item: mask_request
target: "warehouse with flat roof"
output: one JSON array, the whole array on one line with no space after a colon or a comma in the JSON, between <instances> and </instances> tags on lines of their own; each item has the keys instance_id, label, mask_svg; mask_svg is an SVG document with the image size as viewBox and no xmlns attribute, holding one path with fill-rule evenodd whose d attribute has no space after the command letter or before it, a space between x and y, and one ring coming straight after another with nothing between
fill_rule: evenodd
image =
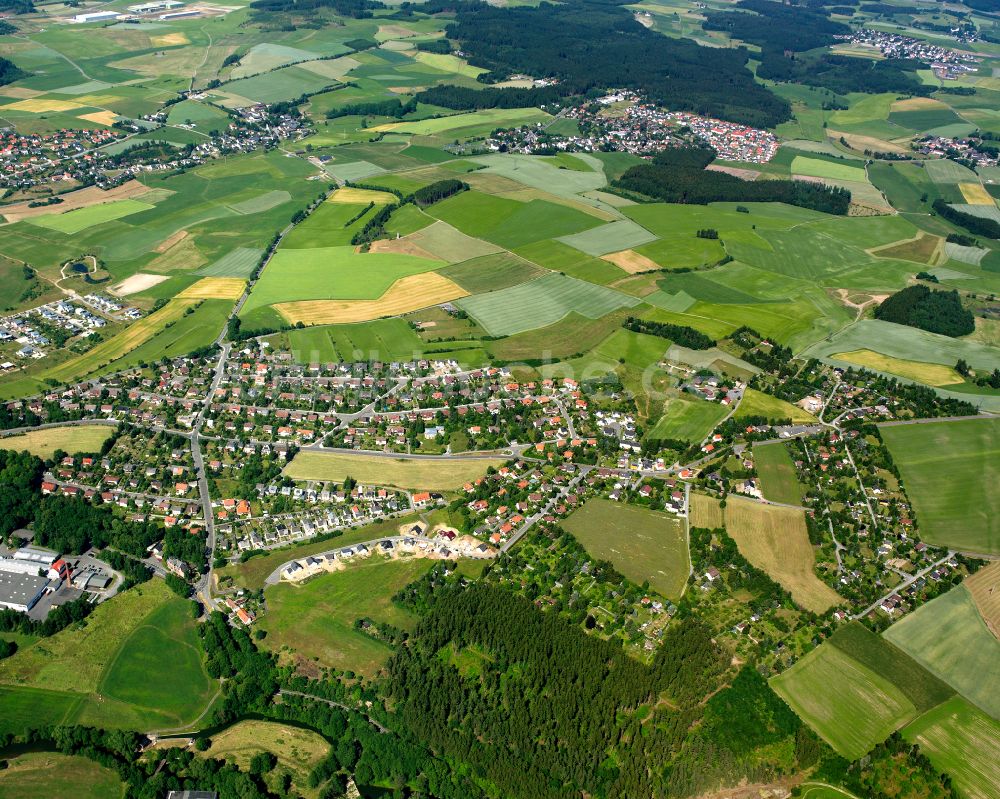
<instances>
[{"instance_id":1,"label":"warehouse with flat roof","mask_svg":"<svg viewBox=\"0 0 1000 799\"><path fill-rule=\"evenodd\" d=\"M6 571L0 571L0 607L8 608L26 613L35 605L44 594L49 582L47 578L35 575Z\"/></svg>"}]
</instances>

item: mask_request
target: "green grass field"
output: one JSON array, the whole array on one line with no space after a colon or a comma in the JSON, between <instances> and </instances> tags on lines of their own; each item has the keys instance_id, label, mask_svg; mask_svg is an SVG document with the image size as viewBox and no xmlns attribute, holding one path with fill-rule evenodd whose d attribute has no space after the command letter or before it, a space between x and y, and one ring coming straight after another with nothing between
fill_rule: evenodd
<instances>
[{"instance_id":1,"label":"green grass field","mask_svg":"<svg viewBox=\"0 0 1000 799\"><path fill-rule=\"evenodd\" d=\"M962 698L956 696L917 719L902 731L906 739L919 745L921 752L931 760L935 767L950 775L961 796L967 799L993 799L1000 784L1000 724Z\"/></svg>"},{"instance_id":2,"label":"green grass field","mask_svg":"<svg viewBox=\"0 0 1000 799\"><path fill-rule=\"evenodd\" d=\"M931 543L979 552L1000 554L1000 493L996 490L1000 480L1000 418L963 421L881 427L881 433L898 467L914 509L922 538Z\"/></svg>"},{"instance_id":3,"label":"green grass field","mask_svg":"<svg viewBox=\"0 0 1000 799\"><path fill-rule=\"evenodd\" d=\"M724 417L728 413L728 409L718 403L710 402L690 396L680 395L670 398L666 401L662 417L648 434L649 439L675 439L693 442L701 442Z\"/></svg>"},{"instance_id":4,"label":"green grass field","mask_svg":"<svg viewBox=\"0 0 1000 799\"><path fill-rule=\"evenodd\" d=\"M344 571L320 575L300 584L283 583L266 589L268 611L259 624L268 632L265 646L279 652L286 646L300 657L316 661L319 665L353 671L371 678L392 654L391 648L354 629L352 625L357 618L367 617L405 629L411 628L417 620L412 614L394 605L390 599L395 593L424 574L433 564L431 560L417 558L389 561L373 557L371 560L348 565Z\"/></svg>"},{"instance_id":5,"label":"green grass field","mask_svg":"<svg viewBox=\"0 0 1000 799\"><path fill-rule=\"evenodd\" d=\"M771 680L771 686L817 734L829 743L838 753L851 760L861 757L895 730L914 718L916 710L912 702L889 681L830 644L825 643L804 656L790 669Z\"/></svg>"},{"instance_id":6,"label":"green grass field","mask_svg":"<svg viewBox=\"0 0 1000 799\"><path fill-rule=\"evenodd\" d=\"M677 600L684 591L690 568L686 535L683 522L677 517L666 513L614 502L600 498L592 498L569 516L562 525L595 557L609 560L623 575L640 585L648 581L650 587L669 599Z\"/></svg>"},{"instance_id":7,"label":"green grass field","mask_svg":"<svg viewBox=\"0 0 1000 799\"><path fill-rule=\"evenodd\" d=\"M282 241L282 250L289 249L295 250L349 245L353 236L377 210L374 208L348 226L349 222L365 210L366 205L359 203L323 203L312 212L306 220L295 227Z\"/></svg>"},{"instance_id":8,"label":"green grass field","mask_svg":"<svg viewBox=\"0 0 1000 799\"><path fill-rule=\"evenodd\" d=\"M292 330L287 333L288 341L296 361L304 363L368 360L409 360L427 347L404 320L397 318L354 324L309 327L302 329Z\"/></svg>"},{"instance_id":9,"label":"green grass field","mask_svg":"<svg viewBox=\"0 0 1000 799\"><path fill-rule=\"evenodd\" d=\"M437 270L441 275L453 281L472 294L496 291L522 284L545 273L534 264L508 252L501 252L494 254L477 257Z\"/></svg>"},{"instance_id":10,"label":"green grass field","mask_svg":"<svg viewBox=\"0 0 1000 799\"><path fill-rule=\"evenodd\" d=\"M283 473L297 480L343 481L348 475L364 485L392 486L403 489L450 490L460 487L466 482L484 474L488 467L502 465L503 458L448 458L434 459L398 457L382 457L359 454L347 454L311 451L302 451L285 468Z\"/></svg>"},{"instance_id":11,"label":"green grass field","mask_svg":"<svg viewBox=\"0 0 1000 799\"><path fill-rule=\"evenodd\" d=\"M124 794L125 787L116 773L85 757L69 756L52 752L39 752L18 755L9 759L5 768L0 771L0 799L57 799L61 797L72 797L76 799L113 799Z\"/></svg>"},{"instance_id":12,"label":"green grass field","mask_svg":"<svg viewBox=\"0 0 1000 799\"><path fill-rule=\"evenodd\" d=\"M569 276L601 285L606 285L626 277L628 273L607 261L590 256L562 242L554 240L543 240L517 249L517 254L548 269L564 273Z\"/></svg>"},{"instance_id":13,"label":"green grass field","mask_svg":"<svg viewBox=\"0 0 1000 799\"><path fill-rule=\"evenodd\" d=\"M779 442L765 445L755 445L753 449L754 463L760 479L762 493L766 499L784 504L801 505L804 494L803 487L797 478L794 464L787 448L784 443Z\"/></svg>"},{"instance_id":14,"label":"green grass field","mask_svg":"<svg viewBox=\"0 0 1000 799\"><path fill-rule=\"evenodd\" d=\"M553 324L572 311L590 318L597 318L618 309L639 304L638 299L607 288L557 274L549 274L523 284L487 294L468 297L456 303L492 335L504 336Z\"/></svg>"},{"instance_id":15,"label":"green grass field","mask_svg":"<svg viewBox=\"0 0 1000 799\"><path fill-rule=\"evenodd\" d=\"M551 117L546 113L533 108L523 109L490 109L432 119L411 122L391 123L375 129L420 136L441 135L450 136L460 135L471 136L480 131L487 133L500 126L508 127L544 121Z\"/></svg>"},{"instance_id":16,"label":"green grass field","mask_svg":"<svg viewBox=\"0 0 1000 799\"><path fill-rule=\"evenodd\" d=\"M227 277L241 277L248 278L253 272L264 251L258 249L241 247L233 250L214 262L198 270L197 274L204 276Z\"/></svg>"},{"instance_id":17,"label":"green grass field","mask_svg":"<svg viewBox=\"0 0 1000 799\"><path fill-rule=\"evenodd\" d=\"M790 167L792 174L840 180L866 181L867 177L864 168L852 165L848 162L838 163L821 159L802 156L796 156L793 160Z\"/></svg>"},{"instance_id":18,"label":"green grass field","mask_svg":"<svg viewBox=\"0 0 1000 799\"><path fill-rule=\"evenodd\" d=\"M936 676L950 685L969 700L996 718L1000 716L1000 694L994 689L1000 677L1000 644L986 626L971 596L965 587L956 587L919 608L886 630L885 637Z\"/></svg>"},{"instance_id":19,"label":"green grass field","mask_svg":"<svg viewBox=\"0 0 1000 799\"><path fill-rule=\"evenodd\" d=\"M72 235L98 225L144 211L148 211L156 207L147 203L126 199L69 211L61 214L55 213L31 218L26 221L30 224L68 235Z\"/></svg>"},{"instance_id":20,"label":"green grass field","mask_svg":"<svg viewBox=\"0 0 1000 799\"><path fill-rule=\"evenodd\" d=\"M26 450L43 459L49 459L57 449L69 453L99 453L103 443L111 435L113 428L107 425L86 425L80 426L55 427L31 431L22 434L0 438L0 449L20 451Z\"/></svg>"},{"instance_id":21,"label":"green grass field","mask_svg":"<svg viewBox=\"0 0 1000 799\"><path fill-rule=\"evenodd\" d=\"M602 225L576 234L562 237L560 241L589 255L597 256L632 248L655 241L656 236L631 220L623 220Z\"/></svg>"},{"instance_id":22,"label":"green grass field","mask_svg":"<svg viewBox=\"0 0 1000 799\"><path fill-rule=\"evenodd\" d=\"M788 419L797 424L810 424L816 422L816 417L798 406L772 396L753 389L747 389L735 415L736 418L743 418L755 416L764 416L773 423Z\"/></svg>"}]
</instances>

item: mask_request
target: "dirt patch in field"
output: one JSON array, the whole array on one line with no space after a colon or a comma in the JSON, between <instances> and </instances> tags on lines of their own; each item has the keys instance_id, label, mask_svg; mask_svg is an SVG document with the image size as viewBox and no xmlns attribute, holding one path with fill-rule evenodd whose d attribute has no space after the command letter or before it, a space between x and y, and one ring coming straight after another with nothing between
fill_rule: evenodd
<instances>
[{"instance_id":1,"label":"dirt patch in field","mask_svg":"<svg viewBox=\"0 0 1000 799\"><path fill-rule=\"evenodd\" d=\"M282 303L272 306L290 323L321 324L359 322L400 315L467 296L468 292L450 280L434 272L409 276L398 280L377 300L311 300Z\"/></svg>"},{"instance_id":2,"label":"dirt patch in field","mask_svg":"<svg viewBox=\"0 0 1000 799\"><path fill-rule=\"evenodd\" d=\"M142 273L138 273L127 278L116 285L111 287L110 292L119 296L127 296L145 291L168 279L165 275L159 275Z\"/></svg>"},{"instance_id":3,"label":"dirt patch in field","mask_svg":"<svg viewBox=\"0 0 1000 799\"><path fill-rule=\"evenodd\" d=\"M400 239L378 240L372 243L369 251L372 253L390 253L401 254L419 257L432 260L441 260L431 253L421 247L413 241L406 238L398 238Z\"/></svg>"},{"instance_id":4,"label":"dirt patch in field","mask_svg":"<svg viewBox=\"0 0 1000 799\"><path fill-rule=\"evenodd\" d=\"M93 186L61 195L63 202L55 206L45 206L29 208L27 201L0 208L0 212L10 222L16 222L20 220L53 213L55 211L62 213L68 211L123 199L131 199L149 191L148 187L137 181L133 180L106 191Z\"/></svg>"},{"instance_id":5,"label":"dirt patch in field","mask_svg":"<svg viewBox=\"0 0 1000 799\"><path fill-rule=\"evenodd\" d=\"M762 173L759 171L716 164L711 164L706 169L726 173L745 180L752 181L757 179Z\"/></svg>"},{"instance_id":6,"label":"dirt patch in field","mask_svg":"<svg viewBox=\"0 0 1000 799\"><path fill-rule=\"evenodd\" d=\"M876 304L880 304L890 295L886 294L867 294L856 292L842 288L832 290L836 293L837 299L845 305L854 309L862 313L869 305Z\"/></svg>"},{"instance_id":7,"label":"dirt patch in field","mask_svg":"<svg viewBox=\"0 0 1000 799\"><path fill-rule=\"evenodd\" d=\"M617 266L630 274L635 274L657 270L661 269L660 265L648 258L630 249L603 255L602 259Z\"/></svg>"}]
</instances>

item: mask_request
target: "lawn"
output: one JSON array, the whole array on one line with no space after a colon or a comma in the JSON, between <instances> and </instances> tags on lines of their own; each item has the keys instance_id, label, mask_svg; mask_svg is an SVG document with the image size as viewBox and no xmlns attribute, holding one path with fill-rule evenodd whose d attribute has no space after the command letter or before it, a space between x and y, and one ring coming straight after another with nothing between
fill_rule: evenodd
<instances>
[{"instance_id":1,"label":"lawn","mask_svg":"<svg viewBox=\"0 0 1000 799\"><path fill-rule=\"evenodd\" d=\"M996 490L1000 480L1000 419L977 419L965 421L883 426L881 433L899 470L914 509L922 538L930 543L961 548L969 551L1000 554L1000 493Z\"/></svg>"},{"instance_id":2,"label":"lawn","mask_svg":"<svg viewBox=\"0 0 1000 799\"><path fill-rule=\"evenodd\" d=\"M886 630L885 637L938 677L946 682L975 704L995 717L1000 716L1000 694L994 689L1000 679L1000 644L986 626L968 590L963 586L954 588L924 605Z\"/></svg>"},{"instance_id":3,"label":"lawn","mask_svg":"<svg viewBox=\"0 0 1000 799\"><path fill-rule=\"evenodd\" d=\"M284 469L284 474L297 480L318 480L342 482L348 475L364 485L392 486L403 489L453 490L484 474L489 466L502 466L503 458L416 458L309 451L301 451Z\"/></svg>"},{"instance_id":4,"label":"lawn","mask_svg":"<svg viewBox=\"0 0 1000 799\"><path fill-rule=\"evenodd\" d=\"M594 498L589 500L566 519L563 525L594 557L608 560L627 578L640 585L648 581L650 587L669 599L678 600L684 590L690 569L686 532L682 520L674 515L641 507L613 502L602 498Z\"/></svg>"},{"instance_id":5,"label":"lawn","mask_svg":"<svg viewBox=\"0 0 1000 799\"><path fill-rule=\"evenodd\" d=\"M111 435L113 427L105 425L83 425L79 426L55 427L30 431L19 435L0 438L0 449L20 451L27 450L43 460L51 458L56 449L69 453L98 453L103 443Z\"/></svg>"},{"instance_id":6,"label":"lawn","mask_svg":"<svg viewBox=\"0 0 1000 799\"><path fill-rule=\"evenodd\" d=\"M666 400L663 415L647 436L652 439L673 439L694 442L701 442L727 414L729 410L719 403L711 402L688 395L679 394Z\"/></svg>"},{"instance_id":7,"label":"lawn","mask_svg":"<svg viewBox=\"0 0 1000 799\"><path fill-rule=\"evenodd\" d=\"M39 752L16 755L8 759L5 768L0 771L0 799L58 799L63 796L75 799L110 799L123 796L125 787L116 773L85 757L69 756L52 752Z\"/></svg>"},{"instance_id":8,"label":"lawn","mask_svg":"<svg viewBox=\"0 0 1000 799\"><path fill-rule=\"evenodd\" d=\"M263 271L243 309L243 314L262 306L313 299L372 300L381 297L394 282L404 277L430 271L441 264L437 261L392 253L356 254L352 246L302 249L280 249Z\"/></svg>"},{"instance_id":9,"label":"lawn","mask_svg":"<svg viewBox=\"0 0 1000 799\"><path fill-rule=\"evenodd\" d=\"M760 480L762 492L765 498L773 502L795 505L801 505L804 494L803 487L797 478L796 470L786 445L781 442L764 445L758 444L753 446L754 463Z\"/></svg>"},{"instance_id":10,"label":"lawn","mask_svg":"<svg viewBox=\"0 0 1000 799\"><path fill-rule=\"evenodd\" d=\"M763 416L773 423L789 419L795 424L811 424L817 421L816 417L798 406L748 387L745 392L735 415L736 418L757 417Z\"/></svg>"},{"instance_id":11,"label":"lawn","mask_svg":"<svg viewBox=\"0 0 1000 799\"><path fill-rule=\"evenodd\" d=\"M890 682L829 643L824 643L804 656L790 669L771 680L771 686L817 734L829 743L838 753L850 760L858 759L916 715L916 709L903 693Z\"/></svg>"},{"instance_id":12,"label":"lawn","mask_svg":"<svg viewBox=\"0 0 1000 799\"><path fill-rule=\"evenodd\" d=\"M427 572L433 564L431 560L417 558L394 560L373 559L350 565L343 571L319 575L301 584L282 583L268 588L265 593L269 611L258 623L267 633L264 643L270 649L280 652L286 647L300 657L316 661L318 665L351 671L372 677L392 654L392 648L352 628L356 619L366 617L404 629L412 628L418 618L393 604L391 598L395 593Z\"/></svg>"},{"instance_id":13,"label":"lawn","mask_svg":"<svg viewBox=\"0 0 1000 799\"><path fill-rule=\"evenodd\" d=\"M636 306L641 300L610 289L558 274L548 274L534 280L506 289L464 299L457 304L492 335L505 336L553 324L571 312L595 319L620 308Z\"/></svg>"},{"instance_id":14,"label":"lawn","mask_svg":"<svg viewBox=\"0 0 1000 799\"><path fill-rule=\"evenodd\" d=\"M73 235L94 226L140 212L153 209L155 206L135 200L127 199L77 209L60 214L56 213L34 217L24 220L30 224L68 235Z\"/></svg>"},{"instance_id":15,"label":"lawn","mask_svg":"<svg viewBox=\"0 0 1000 799\"><path fill-rule=\"evenodd\" d=\"M994 799L1000 780L1000 724L962 698L957 696L915 720L901 732L907 740L919 745L921 752L930 759L934 766L951 776L961 796L967 799Z\"/></svg>"},{"instance_id":16,"label":"lawn","mask_svg":"<svg viewBox=\"0 0 1000 799\"><path fill-rule=\"evenodd\" d=\"M761 569L788 590L797 604L809 611L821 613L842 602L841 597L817 577L814 570L815 557L806 529L804 511L770 505L739 497L729 496L725 510L726 531L735 541L740 551L752 564Z\"/></svg>"}]
</instances>

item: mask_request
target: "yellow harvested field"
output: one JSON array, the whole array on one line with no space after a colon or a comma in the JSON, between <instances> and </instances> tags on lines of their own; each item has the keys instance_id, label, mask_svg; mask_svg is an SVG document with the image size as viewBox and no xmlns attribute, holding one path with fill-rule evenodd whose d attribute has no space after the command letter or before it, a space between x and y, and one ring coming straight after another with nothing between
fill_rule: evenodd
<instances>
[{"instance_id":1,"label":"yellow harvested field","mask_svg":"<svg viewBox=\"0 0 1000 799\"><path fill-rule=\"evenodd\" d=\"M196 304L198 300L174 298L159 310L139 320L117 335L98 344L86 353L52 368L41 374L42 379L50 378L60 382L65 382L80 378L106 365L132 351L161 331L168 324L182 318L186 309Z\"/></svg>"},{"instance_id":2,"label":"yellow harvested field","mask_svg":"<svg viewBox=\"0 0 1000 799\"><path fill-rule=\"evenodd\" d=\"M842 601L841 597L831 588L821 581L814 571L815 555L806 530L804 511L767 504L730 495L725 509L725 522L728 535L733 538L742 554L754 565L761 569L788 590L795 602L806 610L822 613Z\"/></svg>"},{"instance_id":3,"label":"yellow harvested field","mask_svg":"<svg viewBox=\"0 0 1000 799\"><path fill-rule=\"evenodd\" d=\"M34 113L59 112L75 110L82 107L80 103L67 101L51 99L42 99L35 98L31 99L27 99L3 106L1 107L7 111L13 110Z\"/></svg>"},{"instance_id":4,"label":"yellow harvested field","mask_svg":"<svg viewBox=\"0 0 1000 799\"><path fill-rule=\"evenodd\" d=\"M329 198L327 202L338 203L359 203L366 204L370 202L377 204L391 204L397 202L396 196L388 192L383 192L365 189L347 187L336 190Z\"/></svg>"},{"instance_id":5,"label":"yellow harvested field","mask_svg":"<svg viewBox=\"0 0 1000 799\"><path fill-rule=\"evenodd\" d=\"M39 90L34 90L23 87L5 86L0 89L0 96L18 99L29 99L37 97L46 93Z\"/></svg>"},{"instance_id":6,"label":"yellow harvested field","mask_svg":"<svg viewBox=\"0 0 1000 799\"><path fill-rule=\"evenodd\" d=\"M910 153L912 151L899 144L873 137L827 129L827 138L834 140L844 139L852 149L863 151L867 149L875 151L902 154Z\"/></svg>"},{"instance_id":7,"label":"yellow harvested field","mask_svg":"<svg viewBox=\"0 0 1000 799\"><path fill-rule=\"evenodd\" d=\"M235 300L239 298L243 292L246 282L243 278L229 277L205 277L185 289L177 295L177 299L214 299Z\"/></svg>"},{"instance_id":8,"label":"yellow harvested field","mask_svg":"<svg viewBox=\"0 0 1000 799\"><path fill-rule=\"evenodd\" d=\"M150 36L150 41L153 46L158 47L162 47L181 46L191 44L186 34L179 32L175 32L167 34Z\"/></svg>"},{"instance_id":9,"label":"yellow harvested field","mask_svg":"<svg viewBox=\"0 0 1000 799\"><path fill-rule=\"evenodd\" d=\"M858 350L832 354L831 358L841 360L875 370L914 380L930 386L938 387L962 383L963 379L951 366L914 361L891 357L871 350L862 349Z\"/></svg>"},{"instance_id":10,"label":"yellow harvested field","mask_svg":"<svg viewBox=\"0 0 1000 799\"><path fill-rule=\"evenodd\" d=\"M42 459L51 458L54 452L60 449L68 453L84 452L88 453L99 452L104 442L111 434L114 428L109 425L77 425L34 430L23 434L0 438L0 449L19 451L25 450Z\"/></svg>"},{"instance_id":11,"label":"yellow harvested field","mask_svg":"<svg viewBox=\"0 0 1000 799\"><path fill-rule=\"evenodd\" d=\"M391 486L403 489L453 490L483 475L490 466L499 467L504 463L504 458L477 458L445 457L434 459L363 455L307 450L302 450L285 468L283 473L297 480L341 481L350 476L363 485Z\"/></svg>"},{"instance_id":12,"label":"yellow harvested field","mask_svg":"<svg viewBox=\"0 0 1000 799\"><path fill-rule=\"evenodd\" d=\"M994 561L966 579L965 584L969 591L982 618L995 637L1000 638L1000 561Z\"/></svg>"},{"instance_id":13,"label":"yellow harvested field","mask_svg":"<svg viewBox=\"0 0 1000 799\"><path fill-rule=\"evenodd\" d=\"M397 239L383 239L377 240L371 243L369 251L372 253L391 253L400 254L424 258L430 260L442 260L433 254L422 248L414 241L405 237Z\"/></svg>"},{"instance_id":14,"label":"yellow harvested field","mask_svg":"<svg viewBox=\"0 0 1000 799\"><path fill-rule=\"evenodd\" d=\"M891 112L913 111L917 110L942 109L949 109L946 104L938 100L927 97L913 97L893 102L890 108Z\"/></svg>"},{"instance_id":15,"label":"yellow harvested field","mask_svg":"<svg viewBox=\"0 0 1000 799\"><path fill-rule=\"evenodd\" d=\"M110 292L118 296L127 296L141 292L149 289L168 279L166 275L160 275L141 273L136 273L110 288Z\"/></svg>"},{"instance_id":16,"label":"yellow harvested field","mask_svg":"<svg viewBox=\"0 0 1000 799\"><path fill-rule=\"evenodd\" d=\"M87 121L110 126L118 119L118 115L110 111L100 111L83 115L79 115L78 118Z\"/></svg>"},{"instance_id":17,"label":"yellow harvested field","mask_svg":"<svg viewBox=\"0 0 1000 799\"><path fill-rule=\"evenodd\" d=\"M400 315L467 296L468 292L450 280L434 272L400 278L377 300L311 300L280 303L273 306L288 322L312 325L370 321L384 317Z\"/></svg>"},{"instance_id":18,"label":"yellow harvested field","mask_svg":"<svg viewBox=\"0 0 1000 799\"><path fill-rule=\"evenodd\" d=\"M660 270L661 268L657 263L633 250L629 249L602 256L602 259L609 262L622 269L630 274L635 274L649 271Z\"/></svg>"},{"instance_id":19,"label":"yellow harvested field","mask_svg":"<svg viewBox=\"0 0 1000 799\"><path fill-rule=\"evenodd\" d=\"M963 196L968 204L973 205L995 205L994 200L982 184L969 182L965 182L957 184Z\"/></svg>"},{"instance_id":20,"label":"yellow harvested field","mask_svg":"<svg viewBox=\"0 0 1000 799\"><path fill-rule=\"evenodd\" d=\"M694 527L712 529L721 528L724 524L723 512L718 499L699 493L691 493L690 497L689 518L690 524Z\"/></svg>"}]
</instances>

